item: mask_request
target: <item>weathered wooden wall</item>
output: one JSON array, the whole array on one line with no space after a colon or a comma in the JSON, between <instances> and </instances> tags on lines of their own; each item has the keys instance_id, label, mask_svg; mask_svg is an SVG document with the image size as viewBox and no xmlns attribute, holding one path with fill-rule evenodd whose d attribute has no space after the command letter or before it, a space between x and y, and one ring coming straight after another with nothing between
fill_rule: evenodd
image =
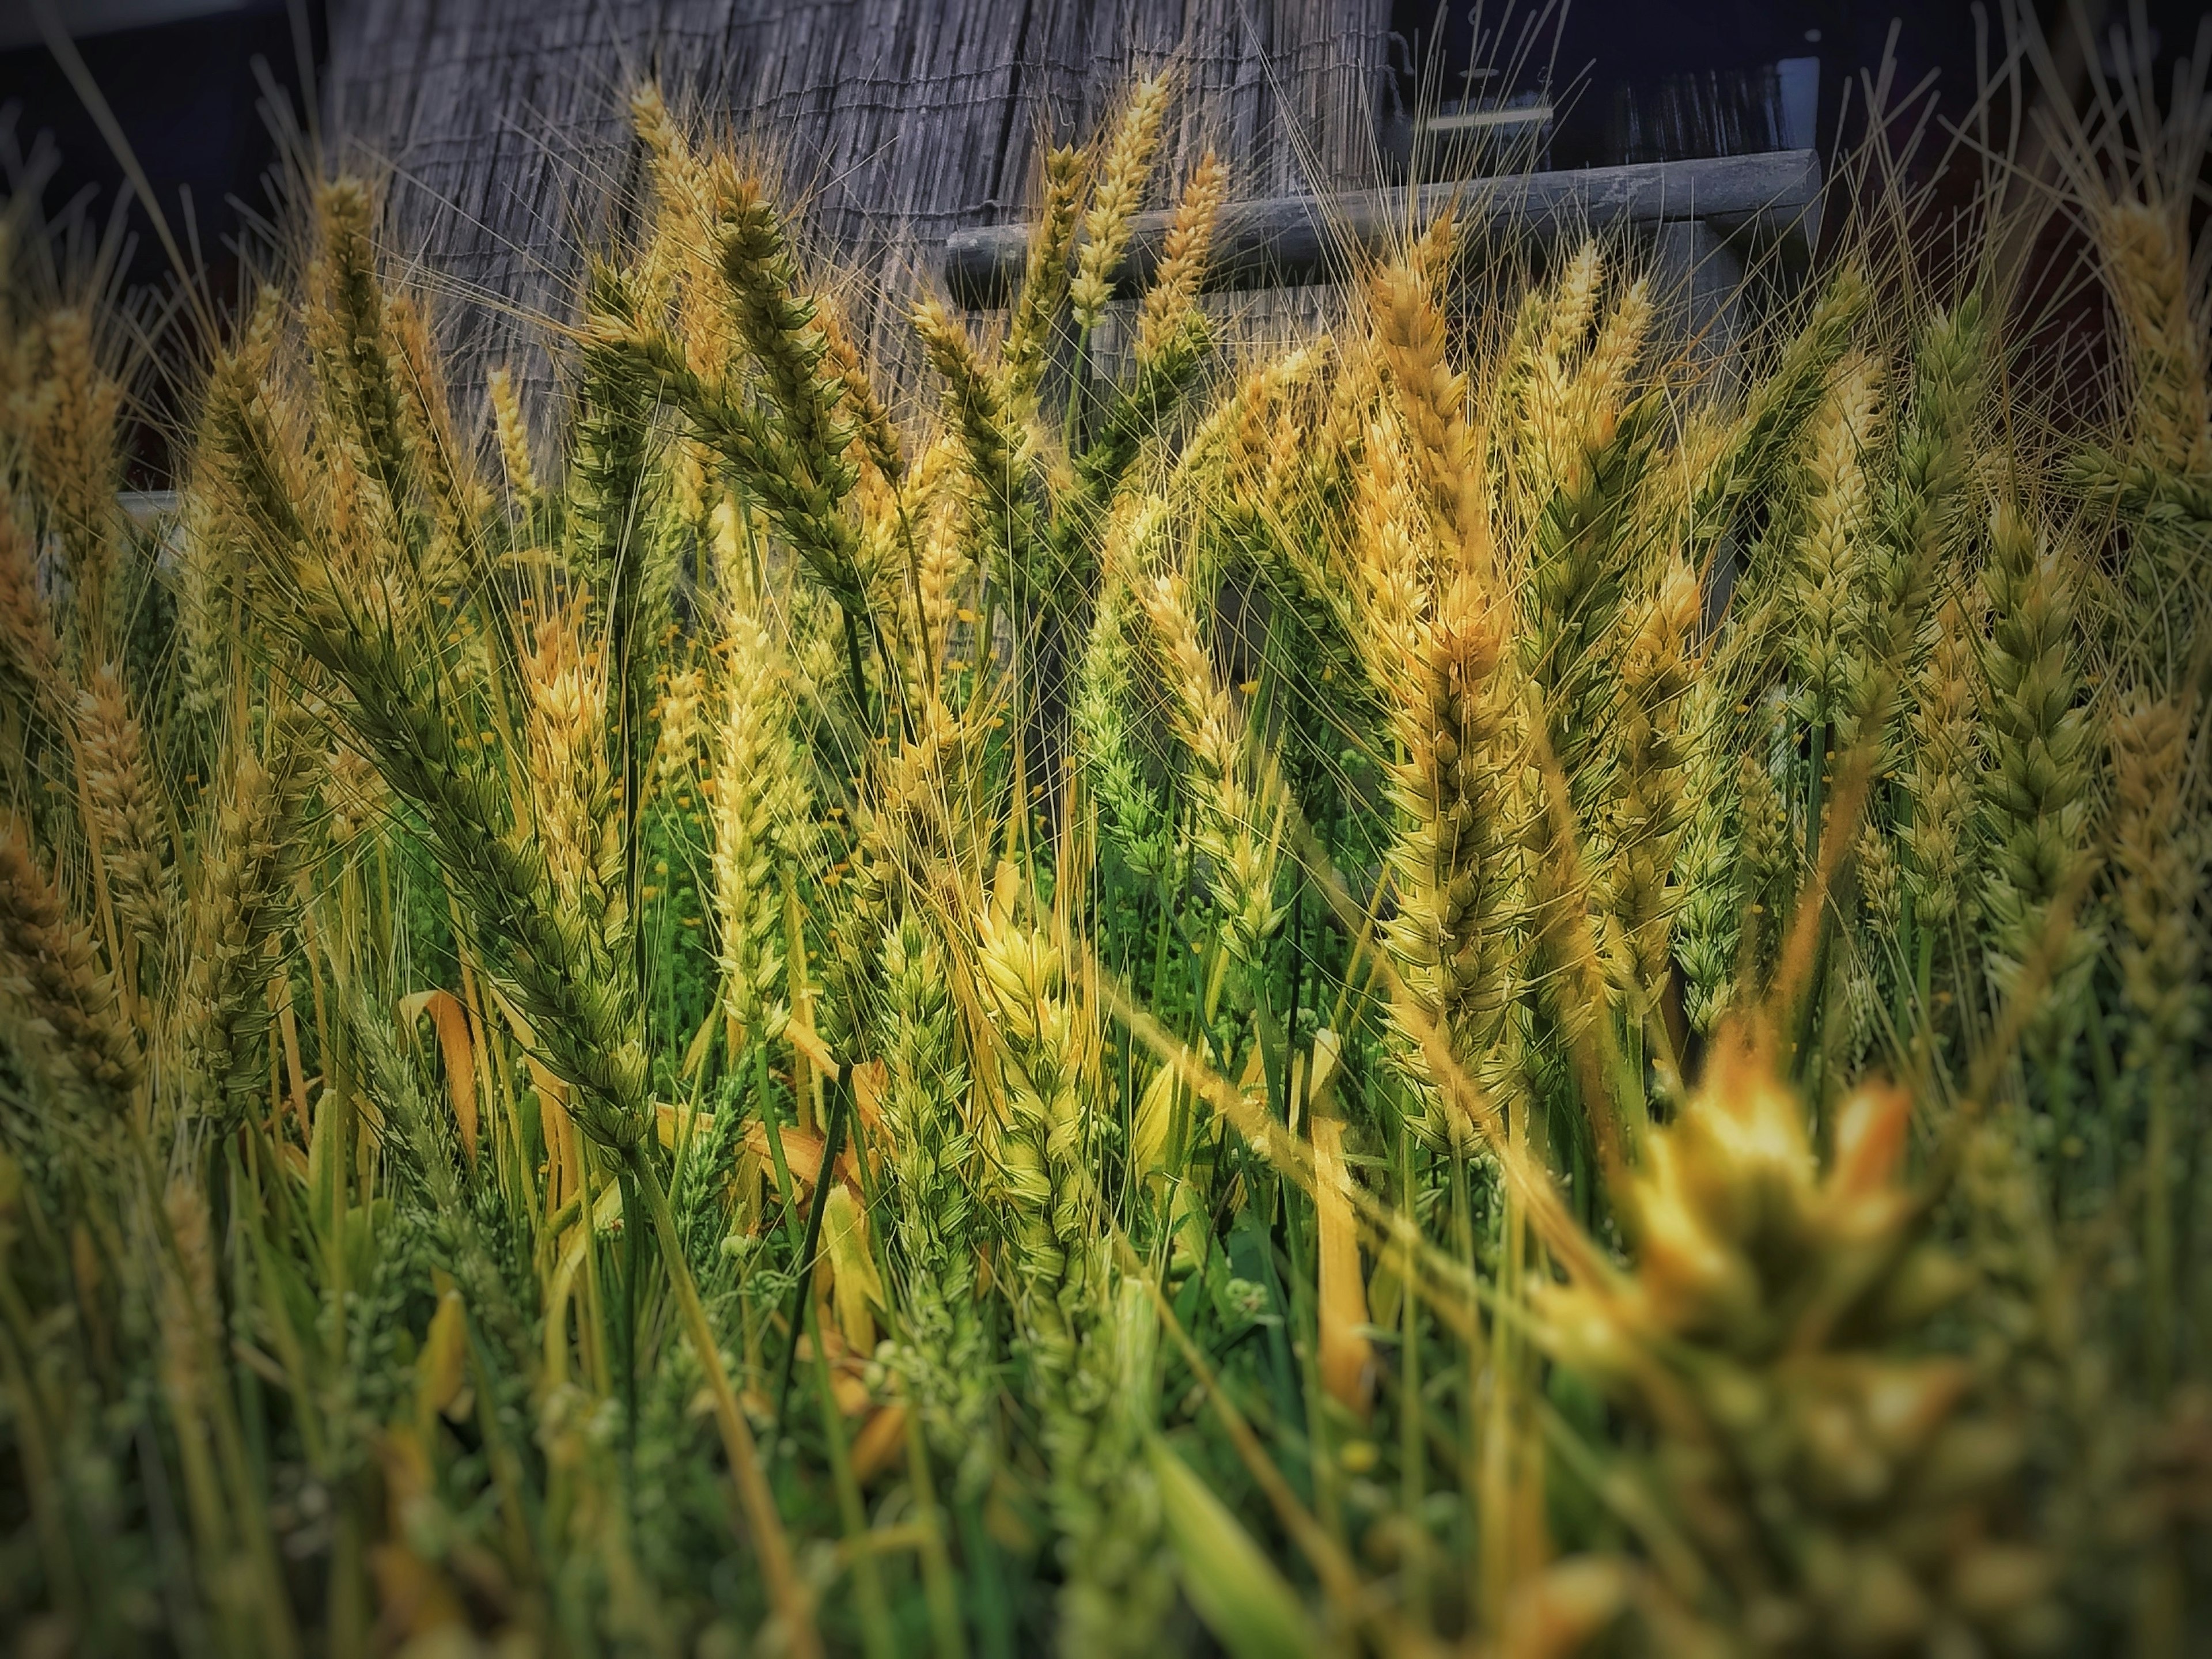
<instances>
[{"instance_id":1,"label":"weathered wooden wall","mask_svg":"<svg viewBox=\"0 0 2212 1659\"><path fill-rule=\"evenodd\" d=\"M1207 143L1232 161L1239 197L1367 183L1373 163L1388 0L334 0L325 120L342 143L389 170L392 246L422 260L438 288L463 385L491 357L520 355L543 376L543 319L571 316L585 250L616 228L637 163L623 109L628 86L654 75L680 111L754 141L777 158L788 194L802 203L811 238L860 273L860 303L909 292L951 230L1022 217L1041 141L1088 132L1135 72L1178 59L1188 86L1169 160L1177 175Z\"/></svg>"}]
</instances>

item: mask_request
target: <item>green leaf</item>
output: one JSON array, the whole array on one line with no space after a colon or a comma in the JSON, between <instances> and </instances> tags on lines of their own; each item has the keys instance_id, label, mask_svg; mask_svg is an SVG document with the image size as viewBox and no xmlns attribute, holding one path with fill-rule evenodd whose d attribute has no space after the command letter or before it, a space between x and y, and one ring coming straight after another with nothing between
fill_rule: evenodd
<instances>
[{"instance_id":1,"label":"green leaf","mask_svg":"<svg viewBox=\"0 0 2212 1659\"><path fill-rule=\"evenodd\" d=\"M1283 1659L1320 1652L1320 1636L1298 1595L1233 1515L1164 1440L1154 1437L1148 1448L1164 1518L1182 1567L1184 1592L1212 1633L1238 1659Z\"/></svg>"}]
</instances>

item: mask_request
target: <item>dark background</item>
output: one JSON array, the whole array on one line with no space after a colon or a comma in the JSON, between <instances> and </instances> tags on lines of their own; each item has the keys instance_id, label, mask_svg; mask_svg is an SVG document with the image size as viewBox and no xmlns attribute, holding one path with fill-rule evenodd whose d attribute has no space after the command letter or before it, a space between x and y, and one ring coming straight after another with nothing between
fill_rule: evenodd
<instances>
[{"instance_id":1,"label":"dark background","mask_svg":"<svg viewBox=\"0 0 2212 1659\"><path fill-rule=\"evenodd\" d=\"M299 55L285 0L235 0L224 10L175 0L154 10L204 12L142 27L99 29L99 23L133 10L112 0L57 0L57 9L135 153L187 258L191 251L180 190L191 192L191 222L216 296L226 299L235 289L236 260L230 248L245 226L239 204L262 215L272 206L264 179L277 159L276 146L263 112L264 90L254 68L257 60L301 112ZM45 149L53 166L41 193L48 216L59 216L73 204L103 227L125 184L122 170L61 67L42 41L27 0L0 0L0 125L13 117L9 138L19 165ZM137 240L124 274L132 286L166 283L170 265L141 207L132 207L129 222ZM321 0L301 8L308 25L308 54L319 74L325 35Z\"/></svg>"},{"instance_id":2,"label":"dark background","mask_svg":"<svg viewBox=\"0 0 2212 1659\"><path fill-rule=\"evenodd\" d=\"M1895 46L1895 88L1901 94L1934 70L1946 108L1963 108L1978 86L1975 8L1968 0L1578 0L1564 9L1522 3L1501 21L1501 5L1476 6L1467 0L1393 0L1393 27L1407 45L1398 78L1401 98L1411 101L1425 84L1446 98L1458 96L1469 61L1520 62L1511 89L1533 89L1547 76L1565 106L1551 141L1549 163L1562 167L1622 161L1621 106L1631 99L1650 106L1669 78L1750 70L1787 58L1812 56L1820 59L1819 146L1832 156L1839 131L1848 138L1860 128L1844 116L1865 108L1860 77L1879 72L1893 20L1903 20ZM2164 58L2191 50L2206 8L2201 0L2147 0L2142 10ZM2066 0L2037 0L2033 9L2053 47L2073 29ZM2129 0L2087 0L2087 14L2105 20L2100 36L2130 15ZM2004 46L1995 0L1985 5L1990 56L2001 57ZM1484 42L1477 50L1477 17Z\"/></svg>"},{"instance_id":3,"label":"dark background","mask_svg":"<svg viewBox=\"0 0 2212 1659\"><path fill-rule=\"evenodd\" d=\"M1466 93L1549 92L1559 111L1538 165L1568 167L1650 158L1649 115L1687 85L1754 84L1765 65L1807 56L1820 59L1819 142L1825 153L1854 143L1863 126L1863 76L1879 71L1895 16L1905 17L1894 46L1894 86L1900 94L1933 70L1944 110L1963 110L1977 86L1976 9L1967 0L1576 0L1569 6L1391 0L1395 83L1385 94L1402 111ZM91 73L116 115L188 256L194 235L206 273L204 291L225 312L240 292L238 246L276 207L270 183L282 161L266 112L270 88L303 117L302 58L311 78L321 76L326 48L325 0L55 0ZM0 0L0 159L48 158L42 201L49 219L74 210L94 234L109 222L124 174L62 69L40 40L27 0ZM173 274L141 205L132 205L121 286L168 287ZM2193 46L2205 0L2137 0L2166 61ZM2071 30L2063 0L2034 0L2045 33L2057 42ZM147 429L137 481L158 481L161 443ZM1510 75L1474 85L1464 78L1471 62L1511 65ZM2131 0L2082 0L2098 15L2117 22L2130 15ZM1710 154L1694 134L1667 138L1667 154ZM1989 51L2002 52L2001 34L1990 15ZM459 17L474 0L444 0ZM1631 141L1639 111L1647 138Z\"/></svg>"},{"instance_id":4,"label":"dark background","mask_svg":"<svg viewBox=\"0 0 2212 1659\"><path fill-rule=\"evenodd\" d=\"M1893 16L1905 17L1894 50L1900 90L1935 70L1948 106L1963 105L1977 80L1974 9L1966 0L1901 4L1899 0L1578 0L1565 7L1487 5L1394 0L1400 102L1465 91L1469 62L1515 63L1511 88L1528 91L1547 81L1561 106L1545 161L1558 167L1626 161L1624 112L1632 101L1649 108L1672 78L1750 71L1789 57L1820 59L1820 142L1831 153L1840 131L1850 137L1845 108L1864 109L1858 80L1881 65ZM270 205L265 177L277 157L254 64L302 112L295 15L307 21L307 55L319 74L326 43L323 0L232 0L213 14L79 35L78 48L115 112L181 240L185 234L179 188L190 190L194 224L218 296L233 264L226 246L242 229L240 205L260 213ZM13 146L27 156L44 138L58 163L43 191L49 215L77 200L100 219L116 201L123 174L60 67L38 38L27 0L0 0L0 118L13 106ZM2150 0L2145 9L2165 55L2190 48L2204 8L2197 0ZM162 281L168 262L135 209L137 242L126 274L132 284ZM63 18L81 30L149 0L57 0ZM2057 38L2063 0L2041 0L2045 31ZM155 0L155 9L191 10L197 0Z\"/></svg>"}]
</instances>

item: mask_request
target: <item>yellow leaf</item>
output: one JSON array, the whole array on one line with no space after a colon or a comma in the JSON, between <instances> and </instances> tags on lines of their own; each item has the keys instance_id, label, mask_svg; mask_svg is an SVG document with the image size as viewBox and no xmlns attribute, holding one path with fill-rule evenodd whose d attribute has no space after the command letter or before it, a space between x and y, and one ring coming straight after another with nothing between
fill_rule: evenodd
<instances>
[{"instance_id":1,"label":"yellow leaf","mask_svg":"<svg viewBox=\"0 0 2212 1659\"><path fill-rule=\"evenodd\" d=\"M683 1061L682 1073L686 1079L692 1079L697 1076L711 1047L719 1013L719 1009L711 1007L688 1047Z\"/></svg>"},{"instance_id":2,"label":"yellow leaf","mask_svg":"<svg viewBox=\"0 0 2212 1659\"><path fill-rule=\"evenodd\" d=\"M834 1081L839 1074L840 1067L832 1053L814 1030L810 1016L803 1018L795 1012L787 1027L786 1034L793 1044L827 1081Z\"/></svg>"},{"instance_id":3,"label":"yellow leaf","mask_svg":"<svg viewBox=\"0 0 2212 1659\"><path fill-rule=\"evenodd\" d=\"M427 1426L433 1413L446 1412L461 1394L465 1379L466 1329L465 1309L458 1291L447 1291L440 1299L417 1358L418 1418Z\"/></svg>"},{"instance_id":4,"label":"yellow leaf","mask_svg":"<svg viewBox=\"0 0 2212 1659\"><path fill-rule=\"evenodd\" d=\"M704 1134L712 1132L715 1116L710 1112L687 1109L666 1103L656 1104L657 1134L662 1146L673 1151L682 1139Z\"/></svg>"},{"instance_id":5,"label":"yellow leaf","mask_svg":"<svg viewBox=\"0 0 2212 1659\"><path fill-rule=\"evenodd\" d=\"M458 1133L465 1156L472 1166L477 1156L479 1129L474 1064L474 1047L465 1006L450 991L434 989L403 997L398 1008L402 1026L411 1030L416 1021L427 1013L433 1020L440 1042Z\"/></svg>"},{"instance_id":6,"label":"yellow leaf","mask_svg":"<svg viewBox=\"0 0 2212 1659\"><path fill-rule=\"evenodd\" d=\"M1369 1322L1355 1218L1348 1194L1349 1176L1342 1154L1343 1124L1339 1118L1317 1115L1312 1119L1317 1233L1319 1368L1323 1386L1340 1403L1364 1419L1370 1408L1374 1376L1372 1349L1364 1330Z\"/></svg>"},{"instance_id":7,"label":"yellow leaf","mask_svg":"<svg viewBox=\"0 0 2212 1659\"><path fill-rule=\"evenodd\" d=\"M876 1338L872 1306L885 1300L869 1249L866 1216L849 1188L839 1183L832 1186L825 1201L823 1224L824 1243L832 1267L836 1320L848 1351L863 1358L873 1352Z\"/></svg>"},{"instance_id":8,"label":"yellow leaf","mask_svg":"<svg viewBox=\"0 0 2212 1659\"><path fill-rule=\"evenodd\" d=\"M854 1478L865 1486L896 1462L904 1452L908 1413L904 1404L891 1402L877 1409L854 1438L851 1451L851 1464Z\"/></svg>"},{"instance_id":9,"label":"yellow leaf","mask_svg":"<svg viewBox=\"0 0 2212 1659\"><path fill-rule=\"evenodd\" d=\"M881 1102L889 1086L888 1064L879 1059L854 1064L852 1075L854 1110L872 1139L885 1133L881 1116Z\"/></svg>"}]
</instances>

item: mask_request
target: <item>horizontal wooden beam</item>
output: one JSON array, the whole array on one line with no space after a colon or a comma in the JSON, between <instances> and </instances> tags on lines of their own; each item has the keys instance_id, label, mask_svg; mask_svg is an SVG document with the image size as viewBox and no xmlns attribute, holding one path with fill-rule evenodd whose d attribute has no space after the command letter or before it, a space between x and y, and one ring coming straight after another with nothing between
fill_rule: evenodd
<instances>
[{"instance_id":1,"label":"horizontal wooden beam","mask_svg":"<svg viewBox=\"0 0 2212 1659\"><path fill-rule=\"evenodd\" d=\"M1747 228L1775 240L1795 234L1808 245L1816 235L1822 178L1817 151L1798 151L1558 171L1317 197L1283 197L1230 204L1220 212L1208 268L1210 287L1253 286L1327 279L1347 269L1350 255L1382 249L1455 204L1463 220L1487 230L1549 237L1620 226L1704 220L1727 234ZM973 309L1004 304L1024 265L1030 227L1012 224L957 232L945 244L943 273L955 301ZM1138 216L1123 283L1133 289L1149 281L1172 216L1164 210Z\"/></svg>"}]
</instances>

